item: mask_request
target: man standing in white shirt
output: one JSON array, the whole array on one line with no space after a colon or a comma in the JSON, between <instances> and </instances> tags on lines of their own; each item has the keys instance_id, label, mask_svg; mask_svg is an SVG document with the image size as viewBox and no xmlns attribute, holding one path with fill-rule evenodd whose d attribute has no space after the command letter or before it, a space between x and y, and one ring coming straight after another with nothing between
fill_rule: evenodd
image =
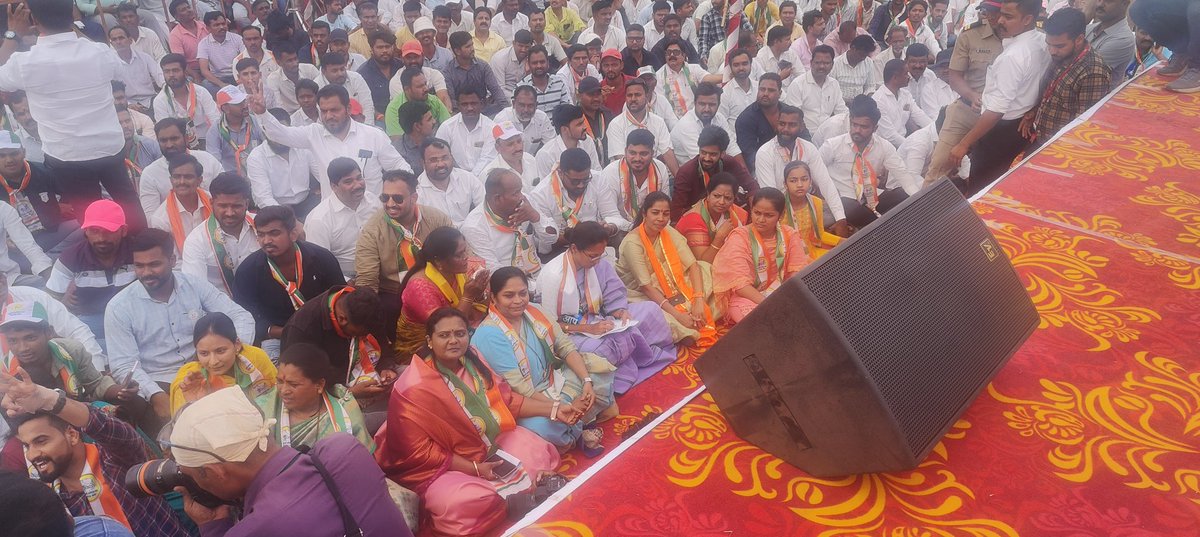
<instances>
[{"instance_id":1,"label":"man standing in white shirt","mask_svg":"<svg viewBox=\"0 0 1200 537\"><path fill-rule=\"evenodd\" d=\"M679 163L671 146L671 135L664 120L648 110L648 92L644 81L639 78L634 78L626 82L625 91L625 111L613 119L606 132L608 154L611 160L619 160L624 156L627 136L636 129L646 129L654 136L655 142L652 156L664 162L672 174L677 172Z\"/></svg>"},{"instance_id":2,"label":"man standing in white shirt","mask_svg":"<svg viewBox=\"0 0 1200 537\"><path fill-rule=\"evenodd\" d=\"M1028 146L1030 141L1019 132L1019 125L1024 115L1039 103L1041 95L1041 79L1051 61L1044 35L1036 29L1036 20L1042 6L1039 0L1006 0L1002 3L998 26L1000 36L1004 41L1003 51L988 68L982 99L982 113L978 122L952 150L949 159L952 167L957 167L965 156L974 149L971 155L972 166L968 183L968 193L972 195L981 190L1008 170L1014 158Z\"/></svg>"},{"instance_id":3,"label":"man standing in white shirt","mask_svg":"<svg viewBox=\"0 0 1200 537\"><path fill-rule=\"evenodd\" d=\"M872 95L880 110L881 118L877 134L891 143L894 147L898 147L911 130L916 130L926 126L932 121L916 103L907 87L911 80L905 60L891 60L885 65L883 85Z\"/></svg>"},{"instance_id":4,"label":"man standing in white shirt","mask_svg":"<svg viewBox=\"0 0 1200 537\"><path fill-rule=\"evenodd\" d=\"M499 168L511 170L521 176L524 187L524 191L528 192L541 182L542 177L536 174L536 159L524 150L523 133L510 121L503 121L495 124L493 128L493 134L497 156L482 171L479 175L481 182L490 170Z\"/></svg>"},{"instance_id":5,"label":"man standing in white shirt","mask_svg":"<svg viewBox=\"0 0 1200 537\"><path fill-rule=\"evenodd\" d=\"M782 102L802 109L806 130L813 134L823 122L832 116L846 111L846 105L838 80L829 77L835 57L833 49L825 44L813 48L809 71L797 77L784 93Z\"/></svg>"},{"instance_id":6,"label":"man standing in white shirt","mask_svg":"<svg viewBox=\"0 0 1200 537\"><path fill-rule=\"evenodd\" d=\"M722 89L714 84L702 83L696 88L695 106L677 122L675 128L671 130L670 135L671 144L674 150L674 155L678 162L685 163L696 157L699 152L698 140L702 130L711 125L725 130L727 134L732 132L729 119L720 111L722 96ZM729 155L735 157L740 156L740 149L735 143L730 149Z\"/></svg>"},{"instance_id":7,"label":"man standing in white shirt","mask_svg":"<svg viewBox=\"0 0 1200 537\"><path fill-rule=\"evenodd\" d=\"M467 86L459 89L457 96L458 113L448 119L438 128L437 137L448 142L451 147L456 166L475 175L495 158L495 149L492 136L493 120L482 114L483 104L481 88Z\"/></svg>"},{"instance_id":8,"label":"man standing in white shirt","mask_svg":"<svg viewBox=\"0 0 1200 537\"><path fill-rule=\"evenodd\" d=\"M251 186L254 203L259 207L278 205L287 205L291 207L298 218L304 218L319 201L319 197L312 194L310 187L314 165L311 153L307 150L291 148L268 139L253 149L247 159L247 177ZM290 127L290 118L284 110L277 108L267 111L284 125Z\"/></svg>"},{"instance_id":9,"label":"man standing in white shirt","mask_svg":"<svg viewBox=\"0 0 1200 537\"><path fill-rule=\"evenodd\" d=\"M244 178L232 173L221 173L213 181L210 187L212 213L209 218L190 232L183 244L181 272L207 281L231 298L235 271L244 259L259 249L252 220L247 214L251 199L251 186Z\"/></svg>"},{"instance_id":10,"label":"man standing in white shirt","mask_svg":"<svg viewBox=\"0 0 1200 537\"><path fill-rule=\"evenodd\" d=\"M274 116L267 114L261 95L252 95L248 100L252 112L262 128L267 139L294 148L311 150L318 171L323 197L329 195L326 173L329 163L336 157L346 157L357 161L362 169L368 194L376 197L380 191L383 169L412 171L409 165L394 147L385 133L379 129L353 121L349 114L350 97L345 87L334 84L321 88L317 96L321 123L301 127L291 127L281 124Z\"/></svg>"},{"instance_id":11,"label":"man standing in white shirt","mask_svg":"<svg viewBox=\"0 0 1200 537\"><path fill-rule=\"evenodd\" d=\"M803 115L798 108L788 105L781 105L778 120L778 134L776 138L765 143L757 152L755 162L755 177L760 187L769 187L786 190L785 170L792 161L800 161L809 165L812 180L833 216L835 221L832 225L832 231L844 237L849 233L842 203L817 146L800 136L803 126Z\"/></svg>"},{"instance_id":12,"label":"man standing in white shirt","mask_svg":"<svg viewBox=\"0 0 1200 537\"><path fill-rule=\"evenodd\" d=\"M353 160L340 156L330 163L327 171L333 196L323 199L309 214L304 226L307 240L330 251L336 257L344 275L349 279L355 276L355 248L361 229L381 206L377 198L365 196L366 190L361 171Z\"/></svg>"},{"instance_id":13,"label":"man standing in white shirt","mask_svg":"<svg viewBox=\"0 0 1200 537\"><path fill-rule=\"evenodd\" d=\"M351 99L356 100L362 108L368 124L373 124L376 118L374 104L369 87L359 73L349 70L346 53L330 51L323 57L320 69L321 75L316 81L319 86L323 88L331 85L345 88Z\"/></svg>"},{"instance_id":14,"label":"man standing in white shirt","mask_svg":"<svg viewBox=\"0 0 1200 537\"><path fill-rule=\"evenodd\" d=\"M155 134L162 156L144 167L139 182L139 199L142 210L148 215L153 213L168 196L172 189L170 174L168 170L168 160L173 157L186 154L192 154L203 169L201 188L207 189L210 183L222 169L222 165L216 157L205 151L188 152L185 133L186 124L183 119L168 117L159 121L155 126Z\"/></svg>"},{"instance_id":15,"label":"man standing in white shirt","mask_svg":"<svg viewBox=\"0 0 1200 537\"><path fill-rule=\"evenodd\" d=\"M26 91L31 113L38 122L46 164L56 179L65 200L74 206L76 214L82 215L91 202L100 199L100 185L125 209L131 229L145 228L145 216L138 206L133 185L129 178L121 151L125 142L113 102L111 81L116 77L120 61L112 49L76 35L73 18L73 3L62 0L45 0L15 7L8 18L8 31L0 48L0 92ZM31 34L32 22L36 22L40 36L28 52L17 52L21 38Z\"/></svg>"},{"instance_id":16,"label":"man standing in white shirt","mask_svg":"<svg viewBox=\"0 0 1200 537\"><path fill-rule=\"evenodd\" d=\"M461 224L466 216L474 209L484 203L484 187L474 174L455 167L455 160L451 152L451 146L445 141L438 138L432 138L423 142L422 149L424 171L418 178L417 193L423 204L438 209L450 217L452 221Z\"/></svg>"},{"instance_id":17,"label":"man standing in white shirt","mask_svg":"<svg viewBox=\"0 0 1200 537\"><path fill-rule=\"evenodd\" d=\"M485 261L486 267L492 270L507 266L516 266L534 278L540 272L541 264L537 251L548 250L557 240L559 233L549 216L540 214L522 192L522 180L512 171L496 169L489 172L484 182L486 200L473 210L461 224L460 229L474 254Z\"/></svg>"},{"instance_id":18,"label":"man standing in white shirt","mask_svg":"<svg viewBox=\"0 0 1200 537\"><path fill-rule=\"evenodd\" d=\"M586 43L595 38L600 38L602 50L613 49L620 50L625 44L625 32L621 25L614 23L615 5L614 0L599 0L593 4L591 24L578 35L578 43ZM516 0L505 0L510 3Z\"/></svg>"},{"instance_id":19,"label":"man standing in white shirt","mask_svg":"<svg viewBox=\"0 0 1200 537\"><path fill-rule=\"evenodd\" d=\"M895 148L888 142L875 134L880 117L878 106L872 98L858 95L849 106L850 125L848 133L831 138L819 149L836 191L827 193L822 188L822 196L828 201L840 195L847 222L856 228L864 227L920 189L919 178L907 169Z\"/></svg>"}]
</instances>

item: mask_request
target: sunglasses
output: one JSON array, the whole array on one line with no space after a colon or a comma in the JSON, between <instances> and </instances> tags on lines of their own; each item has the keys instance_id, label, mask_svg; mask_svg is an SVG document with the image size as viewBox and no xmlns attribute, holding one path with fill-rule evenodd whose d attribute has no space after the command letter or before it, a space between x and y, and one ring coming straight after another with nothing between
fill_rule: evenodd
<instances>
[{"instance_id":1,"label":"sunglasses","mask_svg":"<svg viewBox=\"0 0 1200 537\"><path fill-rule=\"evenodd\" d=\"M390 200L397 204L403 204L408 197L404 195L398 195L380 194L379 197L380 202L386 204Z\"/></svg>"}]
</instances>

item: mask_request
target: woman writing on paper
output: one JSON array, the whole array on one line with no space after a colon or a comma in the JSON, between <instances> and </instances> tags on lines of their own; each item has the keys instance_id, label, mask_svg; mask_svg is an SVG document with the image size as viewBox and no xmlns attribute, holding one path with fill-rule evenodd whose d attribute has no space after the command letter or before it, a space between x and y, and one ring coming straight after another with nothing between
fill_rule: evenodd
<instances>
[{"instance_id":1,"label":"woman writing on paper","mask_svg":"<svg viewBox=\"0 0 1200 537\"><path fill-rule=\"evenodd\" d=\"M537 286L542 298L542 306L569 337L580 352L591 352L604 357L616 367L613 389L616 394L622 394L675 360L677 355L663 311L648 302L629 304L626 289L612 265L604 256L609 234L602 223L587 220L566 231L568 250L543 266L537 279ZM636 321L636 325L625 330L609 333L616 325Z\"/></svg>"},{"instance_id":2,"label":"woman writing on paper","mask_svg":"<svg viewBox=\"0 0 1200 537\"><path fill-rule=\"evenodd\" d=\"M785 280L810 263L802 239L792 228L781 224L781 219L786 208L785 195L776 188L766 187L758 190L752 198L749 225L734 230L714 261L713 288L719 304L725 305L726 319L734 323L739 322Z\"/></svg>"}]
</instances>

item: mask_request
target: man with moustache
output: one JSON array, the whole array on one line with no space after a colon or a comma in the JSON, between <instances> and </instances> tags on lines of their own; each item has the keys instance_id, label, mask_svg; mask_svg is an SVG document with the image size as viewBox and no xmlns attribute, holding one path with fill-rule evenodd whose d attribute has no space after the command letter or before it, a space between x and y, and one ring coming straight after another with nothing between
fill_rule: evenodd
<instances>
[{"instance_id":1,"label":"man with moustache","mask_svg":"<svg viewBox=\"0 0 1200 537\"><path fill-rule=\"evenodd\" d=\"M222 163L208 151L189 151L187 147L186 129L187 125L183 119L167 117L155 124L155 133L162 156L142 169L139 185L139 195L141 206L147 215L152 214L167 198L172 189L168 160L185 154L194 156L203 170L200 188L207 189L212 179L222 171Z\"/></svg>"},{"instance_id":2,"label":"man with moustache","mask_svg":"<svg viewBox=\"0 0 1200 537\"><path fill-rule=\"evenodd\" d=\"M346 158L338 158L331 162L327 172L331 182L330 186L334 195L324 199L309 214L304 227L307 241L331 251L337 258L343 274L349 278L354 278L355 247L361 228L381 206L376 198L365 196L365 184L360 170L355 162Z\"/></svg>"},{"instance_id":3,"label":"man with moustache","mask_svg":"<svg viewBox=\"0 0 1200 537\"><path fill-rule=\"evenodd\" d=\"M673 185L671 208L672 220L677 221L698 201L704 198L708 183L715 174L723 172L731 173L737 180L738 190L735 195L737 203L744 203L760 187L739 158L729 155L727 151L731 144L728 132L718 125L709 125L702 129L697 139L698 153L696 157L684 163L680 168Z\"/></svg>"},{"instance_id":4,"label":"man with moustache","mask_svg":"<svg viewBox=\"0 0 1200 537\"><path fill-rule=\"evenodd\" d=\"M236 174L226 172L219 175L213 180L210 190L212 213L209 218L190 232L184 242L182 250L182 272L205 279L227 295L232 296L235 273L238 266L251 254L259 249L251 219L248 214L251 198L251 186L247 180Z\"/></svg>"}]
</instances>

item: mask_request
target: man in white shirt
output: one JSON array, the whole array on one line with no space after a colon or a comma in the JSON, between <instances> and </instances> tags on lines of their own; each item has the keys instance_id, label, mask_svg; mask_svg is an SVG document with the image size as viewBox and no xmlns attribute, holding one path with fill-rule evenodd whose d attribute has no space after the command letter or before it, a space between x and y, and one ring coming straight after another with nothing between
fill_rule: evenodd
<instances>
[{"instance_id":1,"label":"man in white shirt","mask_svg":"<svg viewBox=\"0 0 1200 537\"><path fill-rule=\"evenodd\" d=\"M666 62L664 66L656 72L659 87L674 111L676 117L682 117L694 104L694 87L702 82L708 82L719 85L722 81L722 74L710 74L699 65L686 63L686 57L681 40L667 38L664 50Z\"/></svg>"},{"instance_id":2,"label":"man in white shirt","mask_svg":"<svg viewBox=\"0 0 1200 537\"><path fill-rule=\"evenodd\" d=\"M677 122L675 127L670 131L670 138L675 157L679 163L685 163L696 157L699 153L698 141L701 131L706 127L712 125L722 129L728 133L732 132L729 119L721 113L722 89L713 84L703 83L696 88L695 106ZM735 157L740 155L740 148L735 144L730 148L729 155Z\"/></svg>"},{"instance_id":3,"label":"man in white shirt","mask_svg":"<svg viewBox=\"0 0 1200 537\"><path fill-rule=\"evenodd\" d=\"M159 88L164 85L164 81L162 71L158 64L152 57L145 53L131 48L132 43L127 31L121 26L113 26L108 33L110 43L117 53L120 63L116 79L124 83L126 88L126 95L130 102L142 107L148 107Z\"/></svg>"},{"instance_id":4,"label":"man in white shirt","mask_svg":"<svg viewBox=\"0 0 1200 537\"><path fill-rule=\"evenodd\" d=\"M494 117L494 123L499 124L509 120L521 133L524 145L524 151L531 155L535 155L544 143L556 135L547 113L537 108L537 93L530 85L519 85L514 92L512 106L501 111Z\"/></svg>"},{"instance_id":5,"label":"man in white shirt","mask_svg":"<svg viewBox=\"0 0 1200 537\"><path fill-rule=\"evenodd\" d=\"M620 50L625 44L625 32L621 24L614 23L615 3L611 0L598 0L593 6L591 24L579 34L577 42L586 43L595 38L600 38L602 50L613 49Z\"/></svg>"},{"instance_id":6,"label":"man in white shirt","mask_svg":"<svg viewBox=\"0 0 1200 537\"><path fill-rule=\"evenodd\" d=\"M339 156L329 164L327 174L333 195L322 200L309 214L303 226L308 241L329 250L337 258L343 274L349 279L355 276L355 247L362 228L381 206L377 198L366 196L365 183L358 165L351 159Z\"/></svg>"},{"instance_id":7,"label":"man in white shirt","mask_svg":"<svg viewBox=\"0 0 1200 537\"><path fill-rule=\"evenodd\" d=\"M519 30L529 30L529 19L527 15L519 12L520 4L520 0L501 0L499 11L493 19L491 23L491 31L499 35L505 42L510 44L514 42L515 35Z\"/></svg>"},{"instance_id":8,"label":"man in white shirt","mask_svg":"<svg viewBox=\"0 0 1200 537\"><path fill-rule=\"evenodd\" d=\"M251 199L251 186L245 179L233 173L222 173L213 180L210 187L212 214L210 218L194 228L183 243L181 272L199 279L204 279L228 296L232 296L232 288L236 269L246 257L259 249L252 220L247 214Z\"/></svg>"},{"instance_id":9,"label":"man in white shirt","mask_svg":"<svg viewBox=\"0 0 1200 537\"><path fill-rule=\"evenodd\" d=\"M133 49L143 52L150 56L156 64L167 52L163 45L162 41L156 31L141 25L138 8L135 4L126 2L118 5L116 9L118 24L125 29L131 41Z\"/></svg>"},{"instance_id":10,"label":"man in white shirt","mask_svg":"<svg viewBox=\"0 0 1200 537\"><path fill-rule=\"evenodd\" d=\"M907 19L901 24L908 31L907 44L923 43L935 56L942 49L934 33L925 23L929 9L927 0L910 0L906 6Z\"/></svg>"},{"instance_id":11,"label":"man in white shirt","mask_svg":"<svg viewBox=\"0 0 1200 537\"><path fill-rule=\"evenodd\" d=\"M247 176L252 190L254 203L259 207L278 205L287 205L291 207L298 218L304 218L319 201L317 196L312 195L310 186L315 166L311 152L303 149L295 149L273 141L269 137L266 142L254 148L247 159ZM277 108L267 111L284 125L290 127L290 116L281 109Z\"/></svg>"},{"instance_id":12,"label":"man in white shirt","mask_svg":"<svg viewBox=\"0 0 1200 537\"><path fill-rule=\"evenodd\" d=\"M647 129L654 137L655 143L653 156L664 162L673 175L677 172L679 164L671 144L671 134L664 120L648 110L647 91L645 83L639 77L626 81L625 90L625 111L613 119L606 131L608 155L612 161L624 157L627 135L633 131L639 129Z\"/></svg>"},{"instance_id":13,"label":"man in white shirt","mask_svg":"<svg viewBox=\"0 0 1200 537\"><path fill-rule=\"evenodd\" d=\"M835 58L831 71L830 76L838 81L844 101L848 104L856 95L869 95L873 93L880 83L875 76L872 62L868 60L868 56L875 51L875 41L869 36L857 36L851 44L851 48L844 54Z\"/></svg>"},{"instance_id":14,"label":"man in white shirt","mask_svg":"<svg viewBox=\"0 0 1200 537\"><path fill-rule=\"evenodd\" d=\"M300 64L295 43L288 41L277 43L273 50L275 58L279 66L279 70L266 77L265 86L273 95L272 100L290 114L300 109L296 94L296 83L303 79L314 80L320 77L320 72L315 66L306 63Z\"/></svg>"},{"instance_id":15,"label":"man in white shirt","mask_svg":"<svg viewBox=\"0 0 1200 537\"><path fill-rule=\"evenodd\" d=\"M258 61L258 68L263 80L279 71L280 67L275 59L273 52L265 50L262 29L251 25L243 27L240 31L245 49L234 58L235 67L243 59L250 58ZM239 73L234 73L239 83L244 85L245 81L240 79Z\"/></svg>"},{"instance_id":16,"label":"man in white shirt","mask_svg":"<svg viewBox=\"0 0 1200 537\"><path fill-rule=\"evenodd\" d=\"M823 122L832 116L846 111L846 104L839 83L836 79L829 77L835 57L833 49L826 45L820 45L813 50L809 71L797 77L785 92L781 101L802 109L806 130L813 134Z\"/></svg>"},{"instance_id":17,"label":"man in white shirt","mask_svg":"<svg viewBox=\"0 0 1200 537\"><path fill-rule=\"evenodd\" d=\"M458 113L448 119L438 128L437 137L449 143L457 167L476 175L495 157L494 139L492 136L493 120L482 114L483 102L480 88L468 87L460 88L457 97Z\"/></svg>"},{"instance_id":18,"label":"man in white shirt","mask_svg":"<svg viewBox=\"0 0 1200 537\"><path fill-rule=\"evenodd\" d=\"M760 73L771 72L781 76L785 90L795 78L799 74L803 73L804 68L794 53L789 49L792 43L790 32L781 26L773 26L767 33L767 46L761 49L754 61Z\"/></svg>"},{"instance_id":19,"label":"man in white shirt","mask_svg":"<svg viewBox=\"0 0 1200 537\"><path fill-rule=\"evenodd\" d=\"M158 229L147 229L133 236L130 244L138 280L116 294L106 307L104 325L110 365L114 378L123 379L131 375L138 385L140 395L151 402L156 414L163 419L171 418L168 389L180 367L195 358L193 330L196 321L208 313L223 313L232 319L241 341L254 341L255 320L249 313L205 279L174 271L177 260L174 242L168 233Z\"/></svg>"},{"instance_id":20,"label":"man in white shirt","mask_svg":"<svg viewBox=\"0 0 1200 537\"><path fill-rule=\"evenodd\" d=\"M484 191L482 182L473 174L455 166L455 160L451 152L451 147L446 141L433 137L422 144L423 172L418 178L417 192L422 204L438 209L450 217L452 221L461 224L467 215L484 202Z\"/></svg>"},{"instance_id":21,"label":"man in white shirt","mask_svg":"<svg viewBox=\"0 0 1200 537\"><path fill-rule=\"evenodd\" d=\"M65 201L74 205L76 215L82 215L90 203L100 198L102 184L112 198L124 206L131 229L139 229L145 226L144 213L138 209L134 187L129 177L121 151L124 145L124 139L113 101L111 82L119 71L120 60L111 48L76 35L71 2L36 2L28 6L31 17L9 16L8 29L22 38L5 39L0 47L0 92L26 91L30 110L37 120L46 164L55 178ZM38 29L37 43L26 52L16 52L23 37L33 35L30 17Z\"/></svg>"},{"instance_id":22,"label":"man in white shirt","mask_svg":"<svg viewBox=\"0 0 1200 537\"><path fill-rule=\"evenodd\" d=\"M478 176L481 182L492 169L508 169L521 176L525 192L531 192L534 186L541 182L542 177L537 175L536 159L524 150L523 133L510 121L503 121L495 124L493 128L493 134L497 156L482 171Z\"/></svg>"},{"instance_id":23,"label":"man in white shirt","mask_svg":"<svg viewBox=\"0 0 1200 537\"><path fill-rule=\"evenodd\" d=\"M1005 0L1002 4L998 26L1000 36L1004 41L1004 49L988 68L982 100L982 113L979 121L952 150L949 159L951 167L957 167L965 156L974 149L971 155L972 165L967 189L970 196L980 191L1008 170L1014 158L1028 146L1030 141L1019 132L1019 125L1024 115L1039 103L1042 90L1040 82L1051 61L1044 35L1036 29L1036 20L1042 5L1038 0Z\"/></svg>"},{"instance_id":24,"label":"man in white shirt","mask_svg":"<svg viewBox=\"0 0 1200 537\"><path fill-rule=\"evenodd\" d=\"M544 144L535 156L538 176L545 177L549 175L557 165L561 154L567 148L580 147L586 151L594 166L598 166L600 162L594 141L587 133L583 110L575 105L562 105L555 109L552 115L552 124L558 134Z\"/></svg>"},{"instance_id":25,"label":"man in white shirt","mask_svg":"<svg viewBox=\"0 0 1200 537\"><path fill-rule=\"evenodd\" d=\"M520 268L532 277L536 277L542 266L536 252L549 249L558 240L559 232L549 216L540 214L522 192L522 180L511 171L497 169L490 171L484 182L485 201L473 210L461 224L460 229L474 254L485 261L486 267L492 270L507 266L514 266ZM426 199L422 193L421 200Z\"/></svg>"},{"instance_id":26,"label":"man in white shirt","mask_svg":"<svg viewBox=\"0 0 1200 537\"><path fill-rule=\"evenodd\" d=\"M923 177L927 173L939 136L939 132L945 118L944 110L933 123L909 135L897 149L908 170L913 173L918 173ZM968 173L970 168L969 157L965 157L958 169L950 171L950 176L958 185ZM938 180L942 177L938 177L933 180Z\"/></svg>"},{"instance_id":27,"label":"man in white shirt","mask_svg":"<svg viewBox=\"0 0 1200 537\"><path fill-rule=\"evenodd\" d=\"M553 257L566 248L565 232L584 221L593 221L602 223L611 235L616 235L621 224L629 224L618 212L615 198L594 178L590 159L582 149L572 148L563 152L557 169L528 195L529 202L539 214L550 216L555 227L559 232L557 241L553 244L543 244L540 253L545 257Z\"/></svg>"},{"instance_id":28,"label":"man in white shirt","mask_svg":"<svg viewBox=\"0 0 1200 537\"><path fill-rule=\"evenodd\" d=\"M42 287L54 263L44 252L22 221L20 214L10 204L0 202L0 272L16 285L27 285L35 287ZM10 240L25 257L30 261L32 274L22 274L19 264L10 257L8 244Z\"/></svg>"},{"instance_id":29,"label":"man in white shirt","mask_svg":"<svg viewBox=\"0 0 1200 537\"><path fill-rule=\"evenodd\" d=\"M823 122L812 134L812 143L818 147L824 146L825 141L849 132L849 115L847 111L832 116Z\"/></svg>"},{"instance_id":30,"label":"man in white shirt","mask_svg":"<svg viewBox=\"0 0 1200 537\"><path fill-rule=\"evenodd\" d=\"M162 156L144 167L141 174L139 184L139 196L140 206L147 215L152 214L167 198L172 189L168 161L173 157L189 154L195 158L203 169L200 187L206 190L211 182L222 169L222 165L218 159L206 151L188 152L185 133L186 125L183 119L169 117L158 122L155 127L155 134Z\"/></svg>"},{"instance_id":31,"label":"man in white shirt","mask_svg":"<svg viewBox=\"0 0 1200 537\"><path fill-rule=\"evenodd\" d=\"M317 97L321 123L300 127L291 127L281 124L274 116L267 114L261 96L255 95L248 99L252 113L262 128L267 139L293 148L310 150L317 168L318 181L322 186L322 197L332 195L328 191L327 167L334 158L347 157L357 161L363 171L368 194L375 197L380 193L383 169L412 171L410 166L393 146L387 135L379 129L353 121L349 112L350 97L345 87L334 84L321 88Z\"/></svg>"},{"instance_id":32,"label":"man in white shirt","mask_svg":"<svg viewBox=\"0 0 1200 537\"><path fill-rule=\"evenodd\" d=\"M894 147L898 147L911 130L916 130L926 126L932 121L916 103L907 87L911 80L905 60L890 60L885 67L884 83L872 96L879 108L881 116L877 134L891 143Z\"/></svg>"},{"instance_id":33,"label":"man in white shirt","mask_svg":"<svg viewBox=\"0 0 1200 537\"><path fill-rule=\"evenodd\" d=\"M656 142L652 133L644 129L635 129L629 133L621 158L607 165L600 176L600 188L606 192L605 196L615 201L621 221L613 221L621 231L626 232L632 228L632 223L637 217L645 198L652 192L661 191L669 195L671 191L667 167L658 159L653 158L653 152Z\"/></svg>"},{"instance_id":34,"label":"man in white shirt","mask_svg":"<svg viewBox=\"0 0 1200 537\"><path fill-rule=\"evenodd\" d=\"M937 116L942 108L947 106L959 97L943 78L948 76L948 69L953 52L949 50L943 50L937 54L937 63L929 67L927 55L921 55L922 50L927 50L924 45L915 44L910 46L906 56L906 65L912 79L908 86L914 100L927 116L933 118Z\"/></svg>"},{"instance_id":35,"label":"man in white shirt","mask_svg":"<svg viewBox=\"0 0 1200 537\"><path fill-rule=\"evenodd\" d=\"M498 82L506 95L512 95L517 85L527 74L526 60L533 41L531 35L528 30L518 30L512 41L512 45L496 52L489 61L490 66Z\"/></svg>"},{"instance_id":36,"label":"man in white shirt","mask_svg":"<svg viewBox=\"0 0 1200 537\"><path fill-rule=\"evenodd\" d=\"M185 123L188 147L192 149L204 149L208 130L219 121L220 114L211 93L187 79L186 60L182 55L172 53L164 56L160 63L165 83L162 91L153 98L152 105L153 116L159 120L172 117L184 119Z\"/></svg>"},{"instance_id":37,"label":"man in white shirt","mask_svg":"<svg viewBox=\"0 0 1200 537\"><path fill-rule=\"evenodd\" d=\"M187 154L178 154L167 158L170 177L171 189L166 198L149 216L149 226L169 232L175 240L176 248L182 251L183 243L189 233L209 217L211 212L210 204L207 193L200 191L201 175L201 166L194 156Z\"/></svg>"},{"instance_id":38,"label":"man in white shirt","mask_svg":"<svg viewBox=\"0 0 1200 537\"><path fill-rule=\"evenodd\" d=\"M857 96L849 106L850 128L848 133L830 139L819 149L837 193L822 193L827 202L836 195L840 196L847 222L855 228L861 229L920 189L920 178L907 169L895 148L883 138L875 134L881 116L876 102L868 96Z\"/></svg>"},{"instance_id":39,"label":"man in white shirt","mask_svg":"<svg viewBox=\"0 0 1200 537\"><path fill-rule=\"evenodd\" d=\"M726 130L729 134L734 146L737 146L735 121L746 108L757 99L757 81L751 77L752 65L752 55L747 49L734 49L729 58L729 63L732 79L724 83L719 111L728 119Z\"/></svg>"},{"instance_id":40,"label":"man in white shirt","mask_svg":"<svg viewBox=\"0 0 1200 537\"><path fill-rule=\"evenodd\" d=\"M803 129L803 114L799 109L790 105L781 105L778 120L778 136L762 145L755 156L755 178L760 187L770 187L786 191L785 172L787 165L794 161L801 161L808 164L813 182L819 191L835 220L833 227L835 231L845 224L845 213L842 203L817 146L799 136Z\"/></svg>"},{"instance_id":41,"label":"man in white shirt","mask_svg":"<svg viewBox=\"0 0 1200 537\"><path fill-rule=\"evenodd\" d=\"M373 101L369 87L363 78L359 73L349 70L347 56L343 53L330 51L322 58L321 75L316 81L318 85L323 88L331 85L343 87L348 93L351 99L356 100L362 108L368 124L373 124L376 116Z\"/></svg>"}]
</instances>

